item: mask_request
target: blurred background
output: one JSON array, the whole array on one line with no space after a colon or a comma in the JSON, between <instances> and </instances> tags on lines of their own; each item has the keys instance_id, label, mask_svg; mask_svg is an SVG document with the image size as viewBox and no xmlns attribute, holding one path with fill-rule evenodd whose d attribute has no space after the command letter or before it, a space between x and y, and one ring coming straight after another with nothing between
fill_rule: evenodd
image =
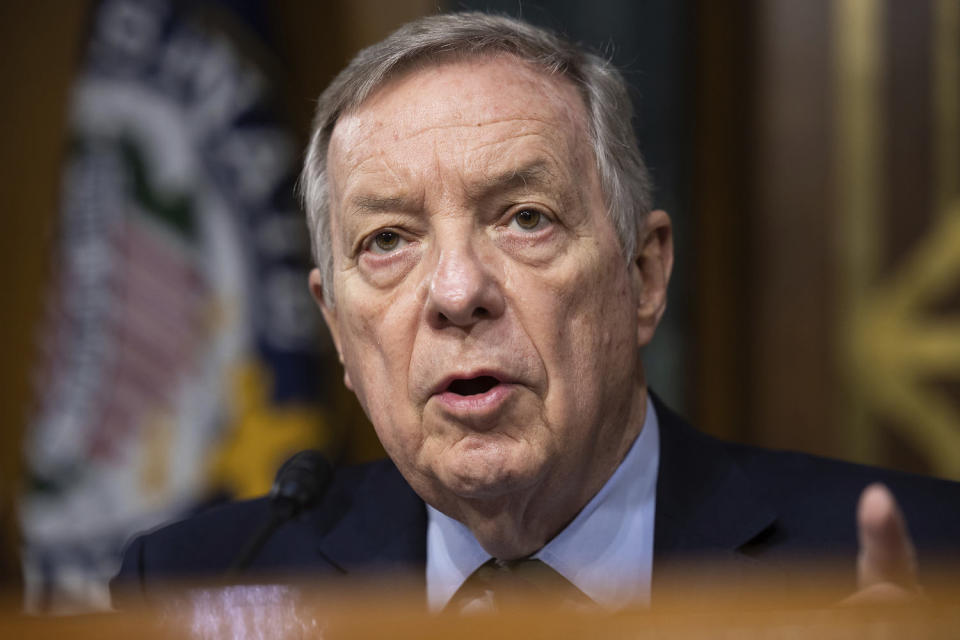
<instances>
[{"instance_id":1,"label":"blurred background","mask_svg":"<svg viewBox=\"0 0 960 640\"><path fill-rule=\"evenodd\" d=\"M227 498L265 493L280 461L296 450L313 446L346 463L382 455L371 429L340 381L342 374L306 288L308 239L292 192L316 96L354 53L413 17L445 10L480 9L524 15L612 57L635 90L637 134L657 185L656 201L675 222L677 260L667 318L646 356L652 387L700 428L721 437L960 479L960 0L589 0L503 2L177 0L39 0L0 5L0 81L2 85L0 304L0 585L23 590L28 610L66 612L107 607L106 579L117 570L121 546L131 534Z\"/></svg>"}]
</instances>

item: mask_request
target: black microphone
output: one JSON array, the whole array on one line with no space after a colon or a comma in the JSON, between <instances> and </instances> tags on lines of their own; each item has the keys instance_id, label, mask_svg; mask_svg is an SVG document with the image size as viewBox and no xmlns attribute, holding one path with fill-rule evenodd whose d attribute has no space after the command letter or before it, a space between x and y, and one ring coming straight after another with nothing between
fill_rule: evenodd
<instances>
[{"instance_id":1,"label":"black microphone","mask_svg":"<svg viewBox=\"0 0 960 640\"><path fill-rule=\"evenodd\" d=\"M294 455L281 466L277 473L269 495L271 517L246 544L241 552L227 570L227 576L234 576L246 569L268 539L280 525L296 516L305 508L315 504L324 493L333 475L333 471L330 464L320 452L313 450L305 450Z\"/></svg>"}]
</instances>

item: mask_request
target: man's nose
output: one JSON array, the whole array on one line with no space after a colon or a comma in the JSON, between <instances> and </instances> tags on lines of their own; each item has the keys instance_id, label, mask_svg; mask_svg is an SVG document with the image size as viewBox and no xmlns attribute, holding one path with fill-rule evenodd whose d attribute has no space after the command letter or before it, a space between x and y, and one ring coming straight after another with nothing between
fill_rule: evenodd
<instances>
[{"instance_id":1,"label":"man's nose","mask_svg":"<svg viewBox=\"0 0 960 640\"><path fill-rule=\"evenodd\" d=\"M437 329L449 326L469 327L481 320L499 317L504 311L505 303L502 290L490 269L491 265L485 264L469 244L442 250L430 281L426 309L428 322Z\"/></svg>"}]
</instances>

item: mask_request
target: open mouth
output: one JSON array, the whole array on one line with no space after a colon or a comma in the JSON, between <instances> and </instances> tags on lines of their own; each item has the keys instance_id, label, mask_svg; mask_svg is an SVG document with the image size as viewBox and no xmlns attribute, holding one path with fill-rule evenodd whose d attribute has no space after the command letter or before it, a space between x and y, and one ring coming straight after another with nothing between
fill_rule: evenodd
<instances>
[{"instance_id":1,"label":"open mouth","mask_svg":"<svg viewBox=\"0 0 960 640\"><path fill-rule=\"evenodd\" d=\"M465 379L458 379L451 382L447 390L452 393L462 396L470 396L483 394L489 391L501 382L497 378L490 376L480 376L475 378Z\"/></svg>"}]
</instances>

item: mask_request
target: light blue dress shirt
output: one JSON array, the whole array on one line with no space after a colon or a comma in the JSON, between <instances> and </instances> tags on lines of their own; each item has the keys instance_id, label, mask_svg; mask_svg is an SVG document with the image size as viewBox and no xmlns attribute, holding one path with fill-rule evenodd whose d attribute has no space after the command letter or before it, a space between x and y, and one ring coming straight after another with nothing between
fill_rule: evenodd
<instances>
[{"instance_id":1,"label":"light blue dress shirt","mask_svg":"<svg viewBox=\"0 0 960 640\"><path fill-rule=\"evenodd\" d=\"M659 426L654 406L648 396L644 426L623 461L599 492L589 501L572 522L532 557L543 561L575 585L590 598L605 608L615 610L630 605L649 605L652 569L656 482L659 459ZM428 505L427 558L426 575L428 602L431 610L441 610L469 576L491 558L466 526Z\"/></svg>"}]
</instances>

